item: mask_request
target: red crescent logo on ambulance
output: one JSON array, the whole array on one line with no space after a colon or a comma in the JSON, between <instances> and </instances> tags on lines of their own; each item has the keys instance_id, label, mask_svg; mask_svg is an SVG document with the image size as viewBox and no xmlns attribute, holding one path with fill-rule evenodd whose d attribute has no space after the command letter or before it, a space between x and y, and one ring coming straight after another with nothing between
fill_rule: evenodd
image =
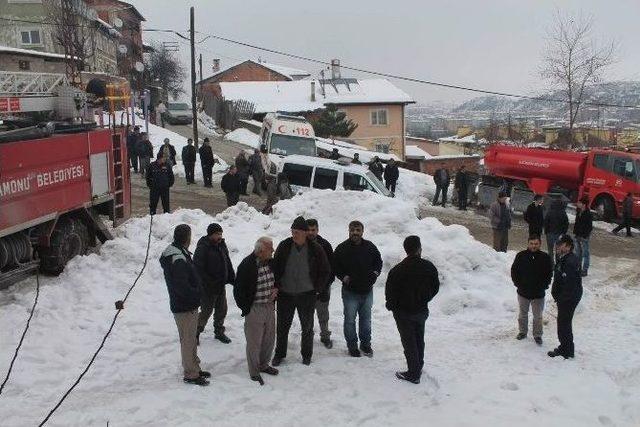
<instances>
[{"instance_id":1,"label":"red crescent logo on ambulance","mask_svg":"<svg viewBox=\"0 0 640 427\"><path fill-rule=\"evenodd\" d=\"M285 133L285 125L280 125L278 128L278 132L283 133Z\"/></svg>"}]
</instances>

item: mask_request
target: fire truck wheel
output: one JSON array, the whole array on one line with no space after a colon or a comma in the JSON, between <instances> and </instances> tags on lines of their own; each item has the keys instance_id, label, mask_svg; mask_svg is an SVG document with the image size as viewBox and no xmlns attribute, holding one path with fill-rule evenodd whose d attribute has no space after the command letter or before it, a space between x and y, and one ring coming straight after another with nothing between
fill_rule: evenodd
<instances>
[{"instance_id":1,"label":"fire truck wheel","mask_svg":"<svg viewBox=\"0 0 640 427\"><path fill-rule=\"evenodd\" d=\"M605 196L599 198L596 203L596 212L598 217L602 220L609 222L613 221L616 217L615 206L613 202L610 197Z\"/></svg>"},{"instance_id":2,"label":"fire truck wheel","mask_svg":"<svg viewBox=\"0 0 640 427\"><path fill-rule=\"evenodd\" d=\"M41 267L43 271L52 274L60 274L69 260L75 256L83 253L87 246L83 242L83 231L88 234L86 227L80 221L69 218L61 218L58 222L52 233L49 247L40 249L41 263Z\"/></svg>"}]
</instances>

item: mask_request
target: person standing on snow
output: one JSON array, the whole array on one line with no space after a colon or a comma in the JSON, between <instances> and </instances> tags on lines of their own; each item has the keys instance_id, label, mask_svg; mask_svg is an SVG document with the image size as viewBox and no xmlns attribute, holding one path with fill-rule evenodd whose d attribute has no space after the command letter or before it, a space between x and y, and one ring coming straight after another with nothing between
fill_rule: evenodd
<instances>
[{"instance_id":1,"label":"person standing on snow","mask_svg":"<svg viewBox=\"0 0 640 427\"><path fill-rule=\"evenodd\" d=\"M549 211L547 213L544 219L544 231L546 236L548 252L552 257L552 264L554 261L553 255L555 250L555 244L559 236L566 234L568 230L569 222L563 202L556 199L551 202Z\"/></svg>"},{"instance_id":2,"label":"person standing on snow","mask_svg":"<svg viewBox=\"0 0 640 427\"><path fill-rule=\"evenodd\" d=\"M353 158L351 162L353 164L360 165L362 164L361 160L360 162L359 153L354 153L353 156Z\"/></svg>"},{"instance_id":3,"label":"person standing on snow","mask_svg":"<svg viewBox=\"0 0 640 427\"><path fill-rule=\"evenodd\" d=\"M331 270L327 282L326 289L318 294L316 304L316 311L320 328L320 341L327 349L331 349L333 345L331 338L331 332L328 325L329 319L329 307L331 286L335 278L333 271L333 249L331 245L328 241L318 234L319 228L317 219L307 219L308 230L307 235L309 241L317 242L323 249L328 260Z\"/></svg>"},{"instance_id":4,"label":"person standing on snow","mask_svg":"<svg viewBox=\"0 0 640 427\"><path fill-rule=\"evenodd\" d=\"M371 310L373 302L373 286L380 274L383 265L380 253L373 243L363 238L364 226L360 221L351 221L349 225L349 238L337 246L334 253L334 270L336 275L342 282L342 296L344 307L344 334L350 356L355 357L361 357L361 352L372 358L373 352L371 345ZM359 316L359 331L356 331L356 316ZM360 341L360 351L358 347L358 337Z\"/></svg>"},{"instance_id":5,"label":"person standing on snow","mask_svg":"<svg viewBox=\"0 0 640 427\"><path fill-rule=\"evenodd\" d=\"M493 232L493 249L499 252L506 252L508 245L508 234L511 227L511 212L509 207L506 202L508 197L507 193L501 190L498 195L497 201L493 202L490 207L489 214L491 225Z\"/></svg>"},{"instance_id":6,"label":"person standing on snow","mask_svg":"<svg viewBox=\"0 0 640 427\"><path fill-rule=\"evenodd\" d=\"M457 191L458 205L458 210L467 210L467 204L468 182L469 180L465 165L461 165L459 171L456 173L454 186Z\"/></svg>"},{"instance_id":7,"label":"person standing on snow","mask_svg":"<svg viewBox=\"0 0 640 427\"><path fill-rule=\"evenodd\" d=\"M631 230L632 213L633 205L633 198L632 193L628 193L624 199L622 203L622 222L615 228L612 231L616 236L621 229L626 228L626 237L633 237Z\"/></svg>"},{"instance_id":8,"label":"person standing on snow","mask_svg":"<svg viewBox=\"0 0 640 427\"><path fill-rule=\"evenodd\" d=\"M287 354L288 336L295 312L297 309L302 331L301 338L301 353L304 365L310 365L313 353L314 323L314 315L317 295L325 291L331 269L329 262L323 249L317 242L307 240L308 227L305 219L299 215L294 221L291 227L292 236L282 241L277 247L274 258L274 269L276 285L278 289L276 347L272 365L278 367Z\"/></svg>"},{"instance_id":9,"label":"person standing on snow","mask_svg":"<svg viewBox=\"0 0 640 427\"><path fill-rule=\"evenodd\" d=\"M384 167L378 156L375 156L369 166L369 170L382 182L383 178L383 175Z\"/></svg>"},{"instance_id":10,"label":"person standing on snow","mask_svg":"<svg viewBox=\"0 0 640 427\"><path fill-rule=\"evenodd\" d=\"M390 159L387 165L384 170L384 175L385 185L388 190L395 194L396 188L396 184L399 177L399 170L397 165L394 159Z\"/></svg>"},{"instance_id":11,"label":"person standing on snow","mask_svg":"<svg viewBox=\"0 0 640 427\"><path fill-rule=\"evenodd\" d=\"M234 287L234 298L241 311L241 316L245 318L244 327L246 342L246 355L250 379L264 385L261 373L274 376L279 374L279 370L269 365L274 346L276 330L275 319L275 301L279 292L275 285L275 277L273 269L273 241L267 237L261 237L255 244L253 253L243 259L238 267L236 281Z\"/></svg>"},{"instance_id":12,"label":"person standing on snow","mask_svg":"<svg viewBox=\"0 0 640 427\"><path fill-rule=\"evenodd\" d=\"M154 156L153 151L153 146L148 137L148 133L141 133L141 136L137 146L137 150L139 158L139 170L142 176L146 176L146 174L151 162L151 158Z\"/></svg>"},{"instance_id":13,"label":"person standing on snow","mask_svg":"<svg viewBox=\"0 0 640 427\"><path fill-rule=\"evenodd\" d=\"M191 138L187 138L187 146L183 147L182 152L182 160L184 167L185 171L185 175L187 184L195 184L194 173L195 164L197 157L197 150L193 145L193 141Z\"/></svg>"},{"instance_id":14,"label":"person standing on snow","mask_svg":"<svg viewBox=\"0 0 640 427\"><path fill-rule=\"evenodd\" d=\"M197 339L198 307L200 303L201 284L190 254L188 250L191 240L191 228L185 224L180 224L174 230L173 242L163 252L160 259L169 296L170 308L174 316L178 331L181 348L181 355L183 370L183 379L185 383L203 386L210 385L207 379L211 376L210 372L201 370L200 363L197 353Z\"/></svg>"},{"instance_id":15,"label":"person standing on snow","mask_svg":"<svg viewBox=\"0 0 640 427\"><path fill-rule=\"evenodd\" d=\"M563 235L558 238L556 245L557 262L554 271L554 277L552 287L552 295L557 304L558 311L557 320L557 331L560 345L552 351L547 352L549 357L563 356L565 359L573 358L575 352L573 339L572 322L575 310L581 299L583 292L579 261L577 257L573 252L574 245L573 240L569 235Z\"/></svg>"},{"instance_id":16,"label":"person standing on snow","mask_svg":"<svg viewBox=\"0 0 640 427\"><path fill-rule=\"evenodd\" d=\"M212 188L212 169L215 162L216 161L214 157L209 138L204 138L202 146L198 150L200 157L203 176L204 187L208 188Z\"/></svg>"},{"instance_id":17,"label":"person standing on snow","mask_svg":"<svg viewBox=\"0 0 640 427\"><path fill-rule=\"evenodd\" d=\"M156 215L158 201L161 200L164 213L170 213L170 188L174 183L174 175L171 166L168 165L162 148L158 152L156 161L149 166L146 177L146 183L150 191L150 215Z\"/></svg>"},{"instance_id":18,"label":"person standing on snow","mask_svg":"<svg viewBox=\"0 0 640 427\"><path fill-rule=\"evenodd\" d=\"M424 342L425 324L429 314L428 304L438 292L440 284L437 269L431 262L421 257L421 243L419 236L410 236L405 239L403 244L407 257L389 271L385 288L386 308L392 312L399 332L407 364L407 371L396 371L396 378L419 385L424 363Z\"/></svg>"},{"instance_id":19,"label":"person standing on snow","mask_svg":"<svg viewBox=\"0 0 640 427\"><path fill-rule=\"evenodd\" d=\"M542 236L544 223L544 209L543 211L544 197L538 193L534 198L533 202L528 206L522 218L528 223L529 232L529 236ZM552 252L550 255L552 256Z\"/></svg>"},{"instance_id":20,"label":"person standing on snow","mask_svg":"<svg viewBox=\"0 0 640 427\"><path fill-rule=\"evenodd\" d=\"M241 195L248 195L247 191L249 172L249 163L246 157L244 150L241 150L235 159L235 163L238 173L240 179L241 187Z\"/></svg>"},{"instance_id":21,"label":"person standing on snow","mask_svg":"<svg viewBox=\"0 0 640 427\"><path fill-rule=\"evenodd\" d=\"M176 165L176 151L174 146L170 144L170 138L164 138L164 143L161 147L160 150L164 152L164 156L167 163L171 168Z\"/></svg>"},{"instance_id":22,"label":"person standing on snow","mask_svg":"<svg viewBox=\"0 0 640 427\"><path fill-rule=\"evenodd\" d=\"M221 188L226 196L228 206L234 206L238 203L240 195L241 188L240 181L235 165L231 165L227 173L222 177L221 184Z\"/></svg>"},{"instance_id":23,"label":"person standing on snow","mask_svg":"<svg viewBox=\"0 0 640 427\"><path fill-rule=\"evenodd\" d=\"M259 149L255 149L253 154L249 157L250 172L253 179L253 194L260 196L262 195L262 184L264 177L264 171L263 167L261 154Z\"/></svg>"},{"instance_id":24,"label":"person standing on snow","mask_svg":"<svg viewBox=\"0 0 640 427\"><path fill-rule=\"evenodd\" d=\"M223 237L223 229L218 223L212 223L207 228L207 235L199 239L194 255L193 260L202 281L202 286L201 308L198 319L198 340L212 314L214 314L214 338L225 344L232 342L225 333L224 321L228 310L225 285L229 283L233 284L235 280L235 274L226 243Z\"/></svg>"},{"instance_id":25,"label":"person standing on snow","mask_svg":"<svg viewBox=\"0 0 640 427\"><path fill-rule=\"evenodd\" d=\"M161 125L163 129L165 127L164 116L167 111L167 108L163 101L160 101L160 102L156 107L155 111L156 115L156 124Z\"/></svg>"},{"instance_id":26,"label":"person standing on snow","mask_svg":"<svg viewBox=\"0 0 640 427\"><path fill-rule=\"evenodd\" d=\"M517 290L519 309L518 323L519 329L516 339L521 340L526 338L528 330L528 313L530 305L533 315L533 334L536 344L542 345L543 324L542 317L544 308L545 292L551 282L552 271L551 256L540 250L541 244L541 238L535 234L528 237L528 248L517 254L511 267L511 275L513 283Z\"/></svg>"},{"instance_id":27,"label":"person standing on snow","mask_svg":"<svg viewBox=\"0 0 640 427\"><path fill-rule=\"evenodd\" d=\"M436 190L434 198L432 203L435 207L438 203L438 201L441 191L442 193L442 207L446 207L448 189L450 182L450 176L448 171L444 163L440 163L440 168L435 171L434 176L434 181L436 186Z\"/></svg>"},{"instance_id":28,"label":"person standing on snow","mask_svg":"<svg viewBox=\"0 0 640 427\"><path fill-rule=\"evenodd\" d=\"M587 276L590 263L590 256L589 243L590 235L593 229L593 217L589 207L589 199L585 196L576 203L577 209L573 232L574 232L576 247L576 255L578 258L580 264L582 278Z\"/></svg>"},{"instance_id":29,"label":"person standing on snow","mask_svg":"<svg viewBox=\"0 0 640 427\"><path fill-rule=\"evenodd\" d=\"M137 146L140 139L140 130L139 126L135 126L132 132L127 135L127 152L129 159L131 168L133 169L136 174L138 171L138 157Z\"/></svg>"}]
</instances>

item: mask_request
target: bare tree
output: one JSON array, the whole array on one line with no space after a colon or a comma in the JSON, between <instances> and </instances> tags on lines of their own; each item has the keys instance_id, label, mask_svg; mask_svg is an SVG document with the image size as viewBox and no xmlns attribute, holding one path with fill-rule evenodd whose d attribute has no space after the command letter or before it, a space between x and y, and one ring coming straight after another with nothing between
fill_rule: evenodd
<instances>
[{"instance_id":1,"label":"bare tree","mask_svg":"<svg viewBox=\"0 0 640 427\"><path fill-rule=\"evenodd\" d=\"M162 87L163 91L170 94L175 98L182 93L185 93L183 83L187 77L187 73L184 67L176 57L162 45L156 45L145 67L146 72L146 76L148 83L155 83Z\"/></svg>"},{"instance_id":2,"label":"bare tree","mask_svg":"<svg viewBox=\"0 0 640 427\"><path fill-rule=\"evenodd\" d=\"M600 81L606 68L614 62L617 49L617 44L613 41L598 43L593 36L593 18L575 17L564 15L557 11L554 22L547 33L547 43L543 56L542 76L560 89L568 106L569 132L569 145L574 146L574 126L581 106L584 101L585 89L588 85Z\"/></svg>"}]
</instances>

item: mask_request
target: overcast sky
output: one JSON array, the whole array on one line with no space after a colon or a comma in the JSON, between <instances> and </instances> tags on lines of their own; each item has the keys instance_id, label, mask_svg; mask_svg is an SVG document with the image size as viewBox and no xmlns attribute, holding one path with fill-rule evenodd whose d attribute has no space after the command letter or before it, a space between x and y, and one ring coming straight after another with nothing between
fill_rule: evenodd
<instances>
[{"instance_id":1,"label":"overcast sky","mask_svg":"<svg viewBox=\"0 0 640 427\"><path fill-rule=\"evenodd\" d=\"M132 0L134 4L146 18L145 28L172 28L186 33L189 23L189 6L194 6L196 13L196 30L328 61L332 58L339 58L343 64L429 80L492 90L531 94L543 88L538 72L545 33L556 10L594 16L595 34L602 39L616 39L620 45L618 61L610 70L607 77L613 80L640 80L640 0L457 0L443 1L413 0L377 1L349 0L325 0L321 2L297 0L203 0L197 1L167 0ZM317 76L322 66L209 39L198 46L198 52L203 54L204 76L208 76L213 58L220 58L223 67L239 60L262 58L266 61L304 69ZM478 95L457 90L439 89L419 84L393 81L419 102L449 101L458 102ZM146 41L178 40L175 36L145 33ZM180 58L189 66L188 44L181 44ZM342 77L365 77L345 70Z\"/></svg>"}]
</instances>

